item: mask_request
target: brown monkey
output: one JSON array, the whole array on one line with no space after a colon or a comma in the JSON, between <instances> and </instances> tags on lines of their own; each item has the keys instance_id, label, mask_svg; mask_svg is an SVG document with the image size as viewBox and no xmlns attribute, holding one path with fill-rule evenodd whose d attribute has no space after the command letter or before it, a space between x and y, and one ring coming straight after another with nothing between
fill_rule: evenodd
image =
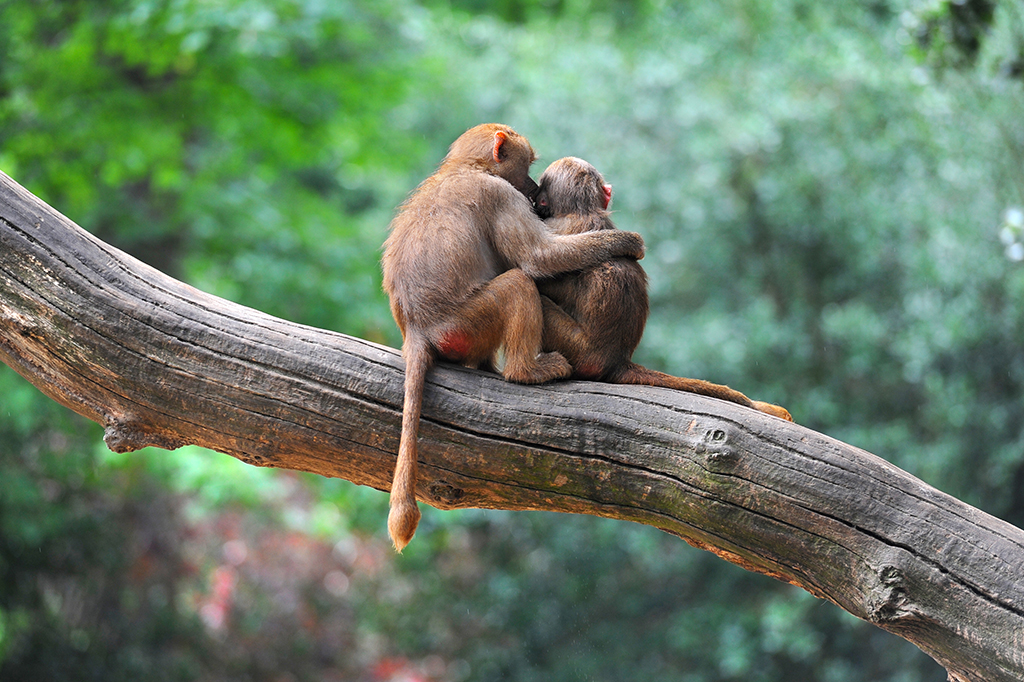
<instances>
[{"instance_id":1,"label":"brown monkey","mask_svg":"<svg viewBox=\"0 0 1024 682\"><path fill-rule=\"evenodd\" d=\"M732 401L792 421L788 411L779 406L751 400L741 393L724 386L701 380L677 377L651 370L632 362L631 357L641 338L649 311L646 274L634 259L615 258L575 273L538 280L538 288L544 298L544 349L561 353L572 365L574 377L613 383L661 386ZM580 159L568 157L553 162L541 176L536 197L537 211L551 231L557 234L572 234L616 230L607 210L611 199L612 188L592 165Z\"/></svg>"},{"instance_id":2,"label":"brown monkey","mask_svg":"<svg viewBox=\"0 0 1024 682\"><path fill-rule=\"evenodd\" d=\"M534 280L589 267L614 257L642 258L644 244L638 234L618 231L568 235L554 235L535 214L530 200L537 188L528 171L536 156L527 139L505 125L484 124L467 130L453 144L437 171L423 182L401 206L391 224L382 259L384 287L389 296L392 313L402 333L406 370L402 433L391 493L388 529L397 551L411 541L420 517L415 498L417 455L416 443L425 375L436 359L492 369L498 348L504 347L506 361L502 372L506 380L524 383L539 383L570 376L570 364L557 352L542 353L543 318L541 301Z\"/></svg>"}]
</instances>

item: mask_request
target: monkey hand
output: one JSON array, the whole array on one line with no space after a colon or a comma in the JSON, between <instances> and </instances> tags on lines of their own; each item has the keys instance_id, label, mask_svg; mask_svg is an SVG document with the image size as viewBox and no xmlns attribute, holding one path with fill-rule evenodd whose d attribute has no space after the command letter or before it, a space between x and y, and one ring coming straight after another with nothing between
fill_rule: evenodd
<instances>
[{"instance_id":1,"label":"monkey hand","mask_svg":"<svg viewBox=\"0 0 1024 682\"><path fill-rule=\"evenodd\" d=\"M612 233L617 239L612 248L616 251L616 256L632 258L638 260L642 259L645 254L645 246L642 237L638 233L616 230Z\"/></svg>"}]
</instances>

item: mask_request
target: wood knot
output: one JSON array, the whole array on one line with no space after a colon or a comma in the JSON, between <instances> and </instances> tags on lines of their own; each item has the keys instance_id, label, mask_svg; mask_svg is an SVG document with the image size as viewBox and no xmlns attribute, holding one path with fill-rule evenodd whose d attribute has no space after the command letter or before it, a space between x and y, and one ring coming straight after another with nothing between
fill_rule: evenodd
<instances>
[{"instance_id":1,"label":"wood knot","mask_svg":"<svg viewBox=\"0 0 1024 682\"><path fill-rule=\"evenodd\" d=\"M189 440L152 431L152 427L143 421L132 419L109 420L104 431L104 442L111 451L118 453L126 453L136 451L146 447L155 447L167 450L174 450L189 444Z\"/></svg>"},{"instance_id":2,"label":"wood knot","mask_svg":"<svg viewBox=\"0 0 1024 682\"><path fill-rule=\"evenodd\" d=\"M915 614L910 607L905 588L905 577L903 571L893 565L884 565L879 570L877 574L881 588L870 609L871 620L876 623L886 623L911 617Z\"/></svg>"},{"instance_id":3,"label":"wood knot","mask_svg":"<svg viewBox=\"0 0 1024 682\"><path fill-rule=\"evenodd\" d=\"M879 572L879 579L882 584L888 586L894 586L900 583L903 578L902 572L895 566L888 565L882 567Z\"/></svg>"},{"instance_id":4,"label":"wood knot","mask_svg":"<svg viewBox=\"0 0 1024 682\"><path fill-rule=\"evenodd\" d=\"M439 481L430 484L429 489L430 495L438 502L448 505L455 505L465 497L465 490L451 485L443 481Z\"/></svg>"},{"instance_id":5,"label":"wood knot","mask_svg":"<svg viewBox=\"0 0 1024 682\"><path fill-rule=\"evenodd\" d=\"M130 431L120 424L110 424L105 427L103 439L108 448L113 452L118 453L126 453L135 451L145 446L140 443L139 433Z\"/></svg>"},{"instance_id":6,"label":"wood knot","mask_svg":"<svg viewBox=\"0 0 1024 682\"><path fill-rule=\"evenodd\" d=\"M728 439L727 433L721 429L711 429L705 433L704 439L707 444L724 444Z\"/></svg>"},{"instance_id":7,"label":"wood knot","mask_svg":"<svg viewBox=\"0 0 1024 682\"><path fill-rule=\"evenodd\" d=\"M730 470L735 467L739 460L738 455L733 448L727 445L729 439L726 431L719 428L707 430L704 435L703 442L697 450L703 457L706 468L710 471L715 472Z\"/></svg>"},{"instance_id":8,"label":"wood knot","mask_svg":"<svg viewBox=\"0 0 1024 682\"><path fill-rule=\"evenodd\" d=\"M118 453L124 453L133 452L155 444L153 434L147 433L146 426L141 422L131 419L123 419L108 422L104 430L104 442L111 451Z\"/></svg>"},{"instance_id":9,"label":"wood knot","mask_svg":"<svg viewBox=\"0 0 1024 682\"><path fill-rule=\"evenodd\" d=\"M731 450L709 450L704 453L704 460L707 470L714 472L720 472L730 470L734 468L738 461L738 456Z\"/></svg>"}]
</instances>

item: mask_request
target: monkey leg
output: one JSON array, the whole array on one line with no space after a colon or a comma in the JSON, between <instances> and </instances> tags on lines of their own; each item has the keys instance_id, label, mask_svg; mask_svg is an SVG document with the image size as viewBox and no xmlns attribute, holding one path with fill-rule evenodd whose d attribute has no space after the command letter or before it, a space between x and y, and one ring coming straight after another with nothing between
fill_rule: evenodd
<instances>
[{"instance_id":1,"label":"monkey leg","mask_svg":"<svg viewBox=\"0 0 1024 682\"><path fill-rule=\"evenodd\" d=\"M594 347L592 336L580 323L551 299L541 295L544 322L543 345L545 350L561 353L573 368L573 376L584 379L593 380L600 380L608 370L608 363Z\"/></svg>"},{"instance_id":2,"label":"monkey leg","mask_svg":"<svg viewBox=\"0 0 1024 682\"><path fill-rule=\"evenodd\" d=\"M487 282L464 303L455 318L439 325L434 334L434 344L442 358L475 367L492 367L495 350L504 346L506 360L503 374L506 380L519 383L542 383L571 375L571 367L562 355L555 353L542 353L543 316L539 293L532 279L519 269L512 269Z\"/></svg>"},{"instance_id":3,"label":"monkey leg","mask_svg":"<svg viewBox=\"0 0 1024 682\"><path fill-rule=\"evenodd\" d=\"M581 325L555 302L546 296L541 295L541 299L543 315L543 349L561 353L575 367L576 361L587 345L586 334Z\"/></svg>"}]
</instances>

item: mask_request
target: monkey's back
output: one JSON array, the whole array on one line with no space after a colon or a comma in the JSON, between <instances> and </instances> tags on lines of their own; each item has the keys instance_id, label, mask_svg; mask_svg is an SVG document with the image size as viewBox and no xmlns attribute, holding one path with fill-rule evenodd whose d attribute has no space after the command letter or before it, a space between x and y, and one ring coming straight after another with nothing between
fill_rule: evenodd
<instances>
[{"instance_id":1,"label":"monkey's back","mask_svg":"<svg viewBox=\"0 0 1024 682\"><path fill-rule=\"evenodd\" d=\"M600 378L604 371L628 362L641 339L649 312L646 274L638 262L629 258L615 258L593 267L552 280L538 282L539 291L550 298L578 323L587 337L588 347L577 369L582 375L598 374L589 378Z\"/></svg>"},{"instance_id":2,"label":"monkey's back","mask_svg":"<svg viewBox=\"0 0 1024 682\"><path fill-rule=\"evenodd\" d=\"M508 268L497 257L488 237L492 221L490 217L507 208L510 201L525 200L505 181L480 171L460 169L446 170L443 165L437 173L426 179L400 208L392 221L382 257L383 285L390 298L393 311L402 321L427 325L458 309L459 305L480 286Z\"/></svg>"},{"instance_id":3,"label":"monkey's back","mask_svg":"<svg viewBox=\"0 0 1024 682\"><path fill-rule=\"evenodd\" d=\"M590 268L551 280L538 282L539 291L553 300L580 325L587 337L590 348L588 355L605 360L606 368L629 361L642 336L649 312L646 273L637 261L629 258L615 258ZM550 218L544 222L551 231L560 234L576 234L599 230L618 230L607 211L596 208L590 212L566 214Z\"/></svg>"}]
</instances>

